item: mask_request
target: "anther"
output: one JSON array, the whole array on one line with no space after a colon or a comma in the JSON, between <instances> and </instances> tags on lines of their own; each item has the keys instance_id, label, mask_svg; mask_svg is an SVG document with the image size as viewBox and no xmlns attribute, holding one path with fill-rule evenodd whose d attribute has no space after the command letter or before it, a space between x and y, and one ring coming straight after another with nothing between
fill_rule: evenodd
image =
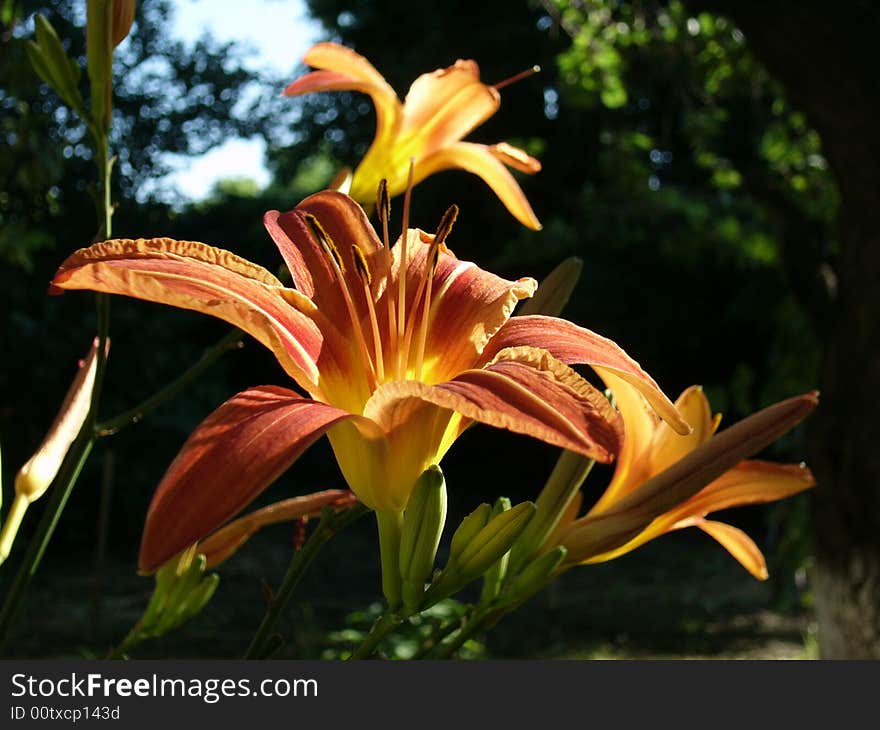
<instances>
[{"instance_id":1,"label":"anther","mask_svg":"<svg viewBox=\"0 0 880 730\"><path fill-rule=\"evenodd\" d=\"M372 276L370 272L364 252L357 244L352 244L351 248L353 257L354 265L357 273L368 287L372 282Z\"/></svg>"},{"instance_id":2,"label":"anther","mask_svg":"<svg viewBox=\"0 0 880 730\"><path fill-rule=\"evenodd\" d=\"M504 80L495 84L491 87L498 91L510 85L540 72L541 70L540 65L534 65L534 66Z\"/></svg>"},{"instance_id":3,"label":"anther","mask_svg":"<svg viewBox=\"0 0 880 730\"><path fill-rule=\"evenodd\" d=\"M390 218L391 208L390 199L388 193L387 180L383 178L380 182L377 191L376 206L377 216L382 224L386 226Z\"/></svg>"},{"instance_id":4,"label":"anther","mask_svg":"<svg viewBox=\"0 0 880 730\"><path fill-rule=\"evenodd\" d=\"M438 248L447 238L457 218L459 211L458 205L452 204L445 212L441 218L436 230L434 242L434 246Z\"/></svg>"},{"instance_id":5,"label":"anther","mask_svg":"<svg viewBox=\"0 0 880 730\"><path fill-rule=\"evenodd\" d=\"M305 218L313 235L319 243L332 258L343 275L345 272L345 267L341 256L334 242L315 216L310 213L306 213Z\"/></svg>"}]
</instances>

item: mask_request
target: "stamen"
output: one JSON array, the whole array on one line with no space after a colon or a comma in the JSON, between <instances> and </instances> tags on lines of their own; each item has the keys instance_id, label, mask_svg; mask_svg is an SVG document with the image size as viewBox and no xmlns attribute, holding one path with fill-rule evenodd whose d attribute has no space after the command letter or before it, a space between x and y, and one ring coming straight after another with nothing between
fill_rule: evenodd
<instances>
[{"instance_id":1,"label":"stamen","mask_svg":"<svg viewBox=\"0 0 880 730\"><path fill-rule=\"evenodd\" d=\"M379 327L370 286L372 278L365 255L359 246L352 244L352 252L356 270L363 283L366 302L370 321L377 375L379 382L384 382L384 369L382 343L379 331Z\"/></svg>"},{"instance_id":2,"label":"stamen","mask_svg":"<svg viewBox=\"0 0 880 730\"><path fill-rule=\"evenodd\" d=\"M534 66L498 83L494 84L492 88L498 91L510 85L540 72L542 68L538 65L534 65Z\"/></svg>"},{"instance_id":3,"label":"stamen","mask_svg":"<svg viewBox=\"0 0 880 730\"><path fill-rule=\"evenodd\" d=\"M341 273L345 274L345 267L341 256L335 244L325 230L316 217L312 214L306 212L305 217L306 221L310 228L313 235L335 263Z\"/></svg>"},{"instance_id":4,"label":"stamen","mask_svg":"<svg viewBox=\"0 0 880 730\"><path fill-rule=\"evenodd\" d=\"M376 204L377 214L382 225L386 275L385 295L387 307L387 317L389 341L390 348L393 353L397 348L396 336L396 316L395 303L391 293L391 274L393 262L389 232L389 228L391 209L390 199L388 195L387 180L383 178L380 182L377 191L377 200Z\"/></svg>"},{"instance_id":5,"label":"stamen","mask_svg":"<svg viewBox=\"0 0 880 730\"><path fill-rule=\"evenodd\" d=\"M315 216L306 212L305 219L314 236L326 251L341 291L349 316L363 365L368 372L371 390L377 386L375 367L369 353L360 320L356 312L346 278L344 274L345 270L341 256L334 242ZM354 263L357 269L357 256ZM365 258L363 264L366 266Z\"/></svg>"},{"instance_id":6,"label":"stamen","mask_svg":"<svg viewBox=\"0 0 880 730\"><path fill-rule=\"evenodd\" d=\"M429 315L431 306L432 292L432 286L439 260L440 251L443 244L437 236L428 254L427 271L426 279L427 283L420 325L420 330L416 360L416 377L418 381L422 379L423 362L427 336ZM451 222L449 228L451 229Z\"/></svg>"},{"instance_id":7,"label":"stamen","mask_svg":"<svg viewBox=\"0 0 880 730\"><path fill-rule=\"evenodd\" d=\"M411 156L409 168L407 185L404 200L401 246L401 257L398 275L398 282L397 341L399 346L404 340L404 335L406 318L406 282L408 266L407 257L408 231L411 197L414 175L414 160ZM398 348L397 378L401 380L408 358L408 349Z\"/></svg>"},{"instance_id":8,"label":"stamen","mask_svg":"<svg viewBox=\"0 0 880 730\"><path fill-rule=\"evenodd\" d=\"M355 268L357 273L368 287L372 282L372 276L369 269L365 255L362 250L356 243L351 246Z\"/></svg>"},{"instance_id":9,"label":"stamen","mask_svg":"<svg viewBox=\"0 0 880 730\"><path fill-rule=\"evenodd\" d=\"M443 244L451 231L459 213L459 209L457 205L453 204L444 213L436 230L434 244L438 246Z\"/></svg>"}]
</instances>

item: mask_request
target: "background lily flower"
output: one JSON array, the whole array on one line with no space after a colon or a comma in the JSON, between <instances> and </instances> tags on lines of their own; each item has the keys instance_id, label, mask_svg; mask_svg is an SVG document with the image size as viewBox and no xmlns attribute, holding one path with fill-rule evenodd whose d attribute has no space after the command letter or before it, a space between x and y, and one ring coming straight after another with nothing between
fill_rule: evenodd
<instances>
[{"instance_id":1,"label":"background lily flower","mask_svg":"<svg viewBox=\"0 0 880 730\"><path fill-rule=\"evenodd\" d=\"M721 448L712 449L721 415L712 416L709 404L701 388L693 386L684 391L675 404L694 429L687 435L676 434L657 418L637 390L610 372L601 375L613 392L624 421L625 438L611 483L586 516L575 520L581 501L580 493L547 545L564 544L568 549L567 563L596 563L614 559L669 531L695 526L712 536L758 580L768 578L766 563L760 550L744 531L722 522L705 519L709 513L727 508L779 500L812 487L816 481L805 464L779 464L765 461L740 459L759 450L800 421L818 402L812 393L772 406L727 430L739 432ZM653 507L653 520L648 509L661 498L664 503ZM736 465L732 468L722 465L725 459ZM641 497L639 491L653 493Z\"/></svg>"},{"instance_id":2,"label":"background lily flower","mask_svg":"<svg viewBox=\"0 0 880 730\"><path fill-rule=\"evenodd\" d=\"M486 145L460 141L494 114L501 104L498 88L479 82L479 66L472 60L459 60L452 66L419 76L411 86L403 104L383 77L364 57L341 45L327 42L314 45L304 56L304 62L319 70L307 74L287 86L284 93L293 96L320 91L352 90L368 94L375 105L377 120L376 136L366 155L354 172L347 192L361 203L372 204L379 181L386 178L392 198L406 190L411 157L414 161L414 184L441 170L459 168L479 176L488 184L511 213L525 226L537 230L542 227L518 184L505 165L528 174L540 171L540 162L520 149L505 143Z\"/></svg>"},{"instance_id":3,"label":"background lily flower","mask_svg":"<svg viewBox=\"0 0 880 730\"><path fill-rule=\"evenodd\" d=\"M564 363L579 362L613 372L632 383L677 430L687 433L688 425L650 376L616 344L589 331L550 317L509 317L517 301L535 292L534 279L506 280L459 259L443 244L455 213L445 216L435 236L411 229L392 247L377 238L362 209L347 195L325 192L311 196L289 213L267 212L264 223L289 267L296 289L285 288L271 273L224 250L199 243L164 239L107 241L76 252L62 264L53 282L54 290L89 289L131 296L212 314L243 329L272 350L282 367L310 397L276 386L259 386L233 396L197 427L163 477L148 511L141 552L141 569L149 571L226 522L286 470L302 451L326 432L346 481L361 501L378 512L400 514L419 475L439 460L471 421L511 430L607 463L616 456L622 435L621 418L603 395ZM553 353L560 344L562 360Z\"/></svg>"}]
</instances>

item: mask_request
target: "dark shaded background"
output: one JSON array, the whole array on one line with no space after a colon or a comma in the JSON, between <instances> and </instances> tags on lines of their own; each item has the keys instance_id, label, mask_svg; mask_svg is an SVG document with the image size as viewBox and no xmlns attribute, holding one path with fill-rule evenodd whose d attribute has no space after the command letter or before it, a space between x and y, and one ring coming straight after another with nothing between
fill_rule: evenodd
<instances>
[{"instance_id":1,"label":"dark shaded background","mask_svg":"<svg viewBox=\"0 0 880 730\"><path fill-rule=\"evenodd\" d=\"M538 62L543 72L503 91L501 111L468 139L518 144L543 160L542 173L520 181L545 229L534 233L519 226L480 180L461 172L445 172L419 185L414 196L413 221L430 229L452 201L462 210L451 244L457 254L505 276L543 276L569 254L584 258L584 273L565 316L618 341L672 394L700 382L728 424L771 402L817 386L822 342L815 324L823 295L814 280L825 268L833 275L839 195L817 132L755 56L734 21L675 2L426 2L422 3L310 1L309 8L331 37L365 54L402 95L417 74L466 58L479 60L483 79L492 83ZM243 69L237 49L206 38L189 50L164 34L169 2L140 3L131 40L117 53L113 151L119 155L114 233L118 237L166 236L207 241L274 269L281 263L260 223L263 210L291 208L343 164L357 164L375 130L372 108L362 95L343 93L284 99L277 92L303 68L282 79L257 77ZM0 431L6 504L15 472L41 439L95 328L92 298L86 293L47 298L44 287L63 257L96 235L89 186L95 178L82 130L29 68L23 49L32 11L45 11L73 54L83 54L83 10L60 3L19 3L18 22L4 26L0 48L0 125L6 141L0 161L0 301L6 314L0 326ZM760 586L702 535L673 535L615 563L574 572L512 619L492 655L534 656L600 645L631 653L674 652L685 636L708 636L712 620L765 627L769 608L789 641L803 634L811 617L805 571L810 566L809 521L804 497L766 508L740 510L730 517L767 549L772 581ZM139 533L152 489L192 428L230 394L255 384L287 382L278 365L258 344L228 355L181 397L97 447L69 504L11 652L35 656L81 651L117 641L150 592L151 580L133 577ZM111 350L102 417L124 410L170 380L227 331L225 326L198 315L116 298L112 303ZM239 652L262 611L259 578L274 586L286 563L291 531L277 527L256 540L224 568L219 595L192 627L144 652L218 656ZM478 428L467 432L445 460L452 520L501 492L516 500L534 498L556 457L554 450L525 438ZM319 637L343 622L346 611L379 596L372 528L365 519L313 572L293 626ZM205 202L186 203L154 183L164 173L160 152L200 153L231 135L264 136L274 182L264 191L231 175ZM325 442L310 450L260 501L344 484ZM768 450L771 458L794 461L809 457L799 430ZM37 516L29 515L18 546L0 575L4 586ZM311 656L320 642L300 638L291 646ZM255 99L247 110L233 106L244 91ZM110 514L106 530L99 529L102 496ZM653 618L620 607L659 607ZM657 636L628 646L619 635ZM591 478L596 491L609 475L598 470ZM277 18L292 11L278 1Z\"/></svg>"}]
</instances>

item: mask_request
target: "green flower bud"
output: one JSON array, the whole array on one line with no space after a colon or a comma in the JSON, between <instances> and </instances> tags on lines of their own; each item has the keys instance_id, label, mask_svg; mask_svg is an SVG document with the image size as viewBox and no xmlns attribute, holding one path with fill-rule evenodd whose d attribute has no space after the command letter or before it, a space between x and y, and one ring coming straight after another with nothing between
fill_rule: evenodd
<instances>
[{"instance_id":1,"label":"green flower bud","mask_svg":"<svg viewBox=\"0 0 880 730\"><path fill-rule=\"evenodd\" d=\"M454 563L450 562L449 568L459 580L462 585L480 576L509 550L515 540L535 513L535 505L530 502L523 502L495 516L479 532Z\"/></svg>"},{"instance_id":2,"label":"green flower bud","mask_svg":"<svg viewBox=\"0 0 880 730\"><path fill-rule=\"evenodd\" d=\"M499 592L507 571L509 557L511 552L507 551L488 569L483 577L483 586L480 599L481 605L487 605L495 599ZM509 498L505 497L499 497L493 506L492 517L496 517L511 508L511 503Z\"/></svg>"},{"instance_id":3,"label":"green flower bud","mask_svg":"<svg viewBox=\"0 0 880 730\"><path fill-rule=\"evenodd\" d=\"M565 558L567 551L565 547L560 545L533 561L513 580L508 589L504 591L502 598L505 604L517 604L527 599L542 589Z\"/></svg>"},{"instance_id":4,"label":"green flower bud","mask_svg":"<svg viewBox=\"0 0 880 730\"><path fill-rule=\"evenodd\" d=\"M412 492L404 512L399 555L399 565L402 582L402 598L406 609L416 610L421 602L424 592L424 585L432 571L437 550L445 522L447 506L445 480L439 466L432 465L421 475Z\"/></svg>"},{"instance_id":5,"label":"green flower bud","mask_svg":"<svg viewBox=\"0 0 880 730\"><path fill-rule=\"evenodd\" d=\"M463 519L453 535L450 546L449 563L454 563L464 550L488 522L491 515L492 509L488 503L483 503Z\"/></svg>"}]
</instances>

